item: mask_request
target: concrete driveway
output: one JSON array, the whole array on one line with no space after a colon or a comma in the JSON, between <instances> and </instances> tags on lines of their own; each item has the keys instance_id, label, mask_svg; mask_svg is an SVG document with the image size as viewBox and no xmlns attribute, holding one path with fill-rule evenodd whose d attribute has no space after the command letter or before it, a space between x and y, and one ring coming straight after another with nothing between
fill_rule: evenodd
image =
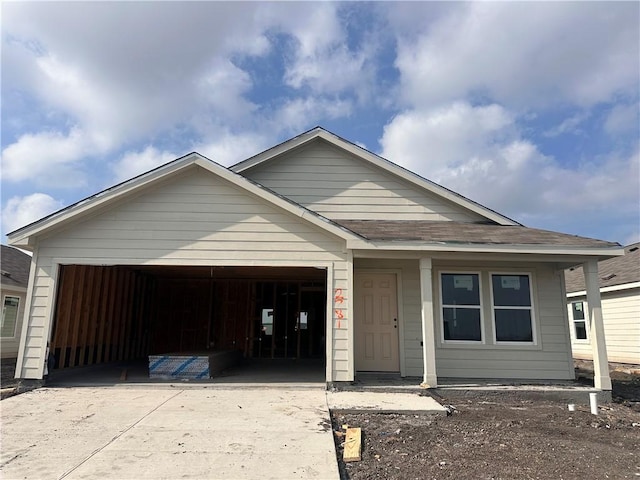
<instances>
[{"instance_id":1,"label":"concrete driveway","mask_svg":"<svg viewBox=\"0 0 640 480\"><path fill-rule=\"evenodd\" d=\"M214 388L203 386L140 386L42 388L3 400L0 404L2 435L0 477L4 479L166 479L187 478L210 479L339 479L325 389L321 388Z\"/></svg>"}]
</instances>

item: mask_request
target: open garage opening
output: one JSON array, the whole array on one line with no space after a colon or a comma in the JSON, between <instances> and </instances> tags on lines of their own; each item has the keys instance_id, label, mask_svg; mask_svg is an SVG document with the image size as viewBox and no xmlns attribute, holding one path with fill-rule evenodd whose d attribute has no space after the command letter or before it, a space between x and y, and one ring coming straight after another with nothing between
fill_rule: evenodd
<instances>
[{"instance_id":1,"label":"open garage opening","mask_svg":"<svg viewBox=\"0 0 640 480\"><path fill-rule=\"evenodd\" d=\"M49 372L54 379L64 372L83 370L89 373L91 369L80 368L119 364L139 369L144 365L146 375L160 372L159 377L171 369L183 375L194 369L202 358L216 358L208 372L202 371L193 377L201 379L218 376L224 370L239 375L263 372L264 376L293 368L299 374L302 365L324 377L326 342L327 269L307 267L239 267L109 266L61 265L48 364ZM240 367L228 370L236 364Z\"/></svg>"}]
</instances>

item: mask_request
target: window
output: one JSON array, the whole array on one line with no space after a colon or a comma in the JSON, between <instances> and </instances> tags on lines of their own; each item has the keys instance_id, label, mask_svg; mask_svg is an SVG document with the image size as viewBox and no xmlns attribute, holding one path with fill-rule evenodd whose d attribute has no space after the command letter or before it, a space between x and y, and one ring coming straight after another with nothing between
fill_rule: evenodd
<instances>
[{"instance_id":1,"label":"window","mask_svg":"<svg viewBox=\"0 0 640 480\"><path fill-rule=\"evenodd\" d=\"M533 313L530 276L526 274L491 274L491 280L492 302L496 342L534 342Z\"/></svg>"},{"instance_id":2,"label":"window","mask_svg":"<svg viewBox=\"0 0 640 480\"><path fill-rule=\"evenodd\" d=\"M580 301L581 302L571 302L571 309L574 328L575 340L588 340L587 331L588 331L586 317L584 307L585 309L584 303Z\"/></svg>"},{"instance_id":3,"label":"window","mask_svg":"<svg viewBox=\"0 0 640 480\"><path fill-rule=\"evenodd\" d=\"M479 274L459 273L441 273L441 280L443 341L482 341L482 320L480 286Z\"/></svg>"},{"instance_id":4,"label":"window","mask_svg":"<svg viewBox=\"0 0 640 480\"><path fill-rule=\"evenodd\" d=\"M15 333L17 318L20 297L9 296L5 296L3 305L2 318L0 332L0 337L14 337Z\"/></svg>"}]
</instances>

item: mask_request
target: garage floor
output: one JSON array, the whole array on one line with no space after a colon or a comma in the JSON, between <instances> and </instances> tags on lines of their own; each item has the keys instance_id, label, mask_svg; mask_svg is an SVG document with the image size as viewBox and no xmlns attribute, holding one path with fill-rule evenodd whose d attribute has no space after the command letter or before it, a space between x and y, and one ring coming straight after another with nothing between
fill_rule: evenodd
<instances>
[{"instance_id":1,"label":"garage floor","mask_svg":"<svg viewBox=\"0 0 640 480\"><path fill-rule=\"evenodd\" d=\"M290 384L281 388L240 388L228 389L221 387L166 385L95 387L42 388L3 400L0 404L2 419L2 451L0 463L0 478L108 479L165 479L186 478L209 479L291 479L300 478L339 479L324 385L320 388L297 388Z\"/></svg>"},{"instance_id":2,"label":"garage floor","mask_svg":"<svg viewBox=\"0 0 640 480\"><path fill-rule=\"evenodd\" d=\"M230 368L214 378L201 380L190 380L184 383L197 385L210 383L218 385L227 384L267 385L287 383L297 386L325 387L325 362L321 359L252 359L244 361L236 367ZM150 379L148 375L148 361L142 360L119 363L54 371L47 381L47 386L53 387L66 386L91 386L125 384L153 384L182 383L178 380L172 380Z\"/></svg>"}]
</instances>

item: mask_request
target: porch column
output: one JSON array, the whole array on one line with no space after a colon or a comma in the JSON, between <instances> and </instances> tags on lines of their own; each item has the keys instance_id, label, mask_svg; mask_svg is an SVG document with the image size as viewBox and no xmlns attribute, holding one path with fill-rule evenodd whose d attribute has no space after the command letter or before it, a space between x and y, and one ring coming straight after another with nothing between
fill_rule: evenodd
<instances>
[{"instance_id":1,"label":"porch column","mask_svg":"<svg viewBox=\"0 0 640 480\"><path fill-rule=\"evenodd\" d=\"M435 334L433 308L432 279L432 263L431 258L420 258L420 274L422 327L423 367L423 383L420 385L425 388L432 388L437 387L437 380L435 354Z\"/></svg>"},{"instance_id":2,"label":"porch column","mask_svg":"<svg viewBox=\"0 0 640 480\"><path fill-rule=\"evenodd\" d=\"M586 297L589 312L590 332L594 369L594 386L599 389L604 390L611 390L612 386L609 374L608 359L605 340L599 283L598 265L596 260L591 260L583 264L583 269L585 281L587 298Z\"/></svg>"}]
</instances>

